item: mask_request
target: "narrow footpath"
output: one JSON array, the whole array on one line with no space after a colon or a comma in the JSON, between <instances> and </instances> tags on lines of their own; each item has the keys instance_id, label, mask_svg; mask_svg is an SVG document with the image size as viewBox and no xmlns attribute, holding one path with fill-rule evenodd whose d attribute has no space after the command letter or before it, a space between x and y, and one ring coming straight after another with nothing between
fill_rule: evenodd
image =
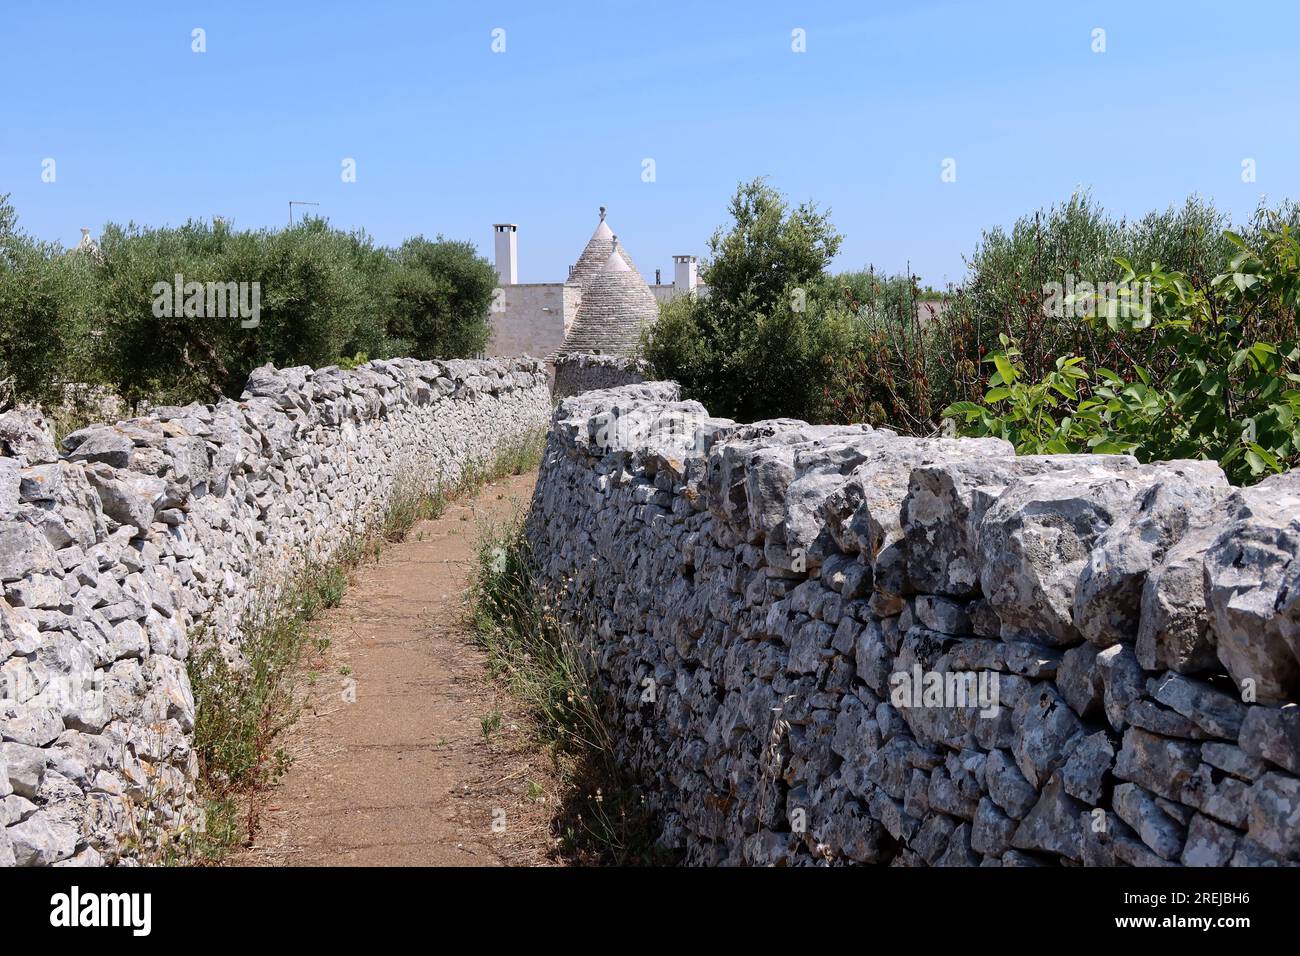
<instances>
[{"instance_id":1,"label":"narrow footpath","mask_svg":"<svg viewBox=\"0 0 1300 956\"><path fill-rule=\"evenodd\" d=\"M526 509L536 475L529 473L487 484L476 497L451 504L439 519L419 523L402 543L388 545L379 559L358 568L343 603L313 623L317 633L330 639L328 670L310 676L304 713L286 736L285 748L294 761L287 775L266 796L253 846L232 856L231 864L284 866L339 865L551 865L549 825L556 798L548 757L529 746L521 708L488 676L485 654L465 627L466 597L481 529Z\"/></svg>"}]
</instances>

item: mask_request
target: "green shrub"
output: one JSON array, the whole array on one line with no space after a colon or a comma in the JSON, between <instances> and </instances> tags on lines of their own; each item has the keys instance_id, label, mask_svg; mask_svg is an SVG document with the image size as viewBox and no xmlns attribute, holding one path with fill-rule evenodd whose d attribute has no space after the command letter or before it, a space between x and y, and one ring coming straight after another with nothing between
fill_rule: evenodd
<instances>
[{"instance_id":1,"label":"green shrub","mask_svg":"<svg viewBox=\"0 0 1300 956\"><path fill-rule=\"evenodd\" d=\"M1150 305L1137 298L1134 317L1111 313L1088 323L1099 336L1150 335L1153 362L1112 368L1094 365L1081 356L1057 357L1054 370L1036 379L1027 373L1022 352L1009 337L990 359L995 368L982 402L957 402L945 410L966 434L1004 436L1021 452L1129 451L1144 461L1179 458L1206 458L1218 461L1232 480L1242 484L1294 466L1300 459L1300 340L1296 313L1300 302L1300 239L1279 216L1276 230L1260 229L1253 245L1235 233L1225 231L1223 240L1236 250L1225 271L1208 280L1158 266L1140 272L1121 259L1122 280L1134 289L1150 288Z\"/></svg>"},{"instance_id":2,"label":"green shrub","mask_svg":"<svg viewBox=\"0 0 1300 956\"><path fill-rule=\"evenodd\" d=\"M886 276L870 271L844 273L833 278L852 317L850 347L829 357L833 378L829 390L832 422L845 423L863 422L894 428L909 434L927 434L934 429L935 411L959 396L971 397L979 386L978 339L967 316L946 307L948 298L937 299L920 287L918 276Z\"/></svg>"},{"instance_id":3,"label":"green shrub","mask_svg":"<svg viewBox=\"0 0 1300 956\"><path fill-rule=\"evenodd\" d=\"M490 335L488 312L496 282L495 271L468 243L412 238L395 251L377 247L365 232L344 232L312 217L287 229L237 230L224 223L190 221L179 228L105 225L98 258L32 240L18 230L12 205L0 197L0 397L58 405L69 382L108 386L129 402L179 403L240 394L251 369L269 362L279 367L345 365L400 354L423 358L462 358L482 354Z\"/></svg>"},{"instance_id":4,"label":"green shrub","mask_svg":"<svg viewBox=\"0 0 1300 956\"><path fill-rule=\"evenodd\" d=\"M1058 367L1061 357L1080 356L1085 367L1110 367L1123 372L1139 366L1161 376L1172 370L1180 359L1153 329L1102 325L1051 312L1065 304L1065 286L1102 285L1124 279L1120 258L1148 270L1155 263L1204 284L1226 268L1235 249L1223 234L1229 218L1198 197L1132 221L1110 217L1084 192L1065 203L1018 219L1008 231L997 227L985 233L968 261L969 279L944 297L943 308L928 309L916 277L883 277L871 272L836 276L856 316L854 349L836 360L833 421L881 423L911 434L931 434L938 428L941 410L958 402L977 402L985 389L981 368L1003 336L1014 343L1023 378L1040 384L1065 373ZM1242 231L1249 242L1258 239L1271 221L1300 222L1295 203L1273 210L1261 205ZM1285 317L1273 313L1264 324L1285 324Z\"/></svg>"},{"instance_id":5,"label":"green shrub","mask_svg":"<svg viewBox=\"0 0 1300 956\"><path fill-rule=\"evenodd\" d=\"M739 188L730 205L731 223L714 234L702 274L710 294L704 299L678 299L662 307L658 324L647 333L643 349L657 376L679 380L685 392L717 413L745 420L788 415L813 421L868 422L915 434L933 434L940 425L940 411L955 402L977 400L984 389L980 365L1003 335L1015 341L1025 376L1036 381L1055 371L1059 356L1080 355L1088 365L1139 365L1160 371L1176 360L1148 329L1103 329L1050 312L1064 303L1065 290L1120 281L1119 257L1149 269L1154 262L1206 282L1228 264L1232 246L1221 237L1228 218L1199 197L1132 222L1109 216L1087 193L984 234L968 262L970 277L962 287L938 294L912 275L884 276L872 270L829 276L825 270L841 243L828 218L809 203L791 210L782 196L758 179ZM1251 222L1256 233L1266 214L1262 207ZM1284 213L1295 220L1295 205Z\"/></svg>"},{"instance_id":6,"label":"green shrub","mask_svg":"<svg viewBox=\"0 0 1300 956\"><path fill-rule=\"evenodd\" d=\"M1135 221L1110 217L1086 192L1077 193L1064 203L1018 219L1008 232L999 227L985 232L967 263L969 278L952 302L953 320L965 320L973 337L962 357L979 362L981 347L996 348L999 334L1016 340L1027 375L1037 380L1050 372L1061 355L1078 355L1094 366L1126 361L1154 367L1162 361L1155 338L1146 329L1111 329L1052 313L1052 286L1116 283L1124 277L1120 259L1133 263L1138 270L1147 270L1157 263L1167 270L1180 272L1201 283L1225 270L1234 250L1224 238L1230 217L1195 195L1180 206L1154 211ZM1268 214L1262 206L1252 219L1256 233ZM952 395L950 401L968 396Z\"/></svg>"},{"instance_id":7,"label":"green shrub","mask_svg":"<svg viewBox=\"0 0 1300 956\"><path fill-rule=\"evenodd\" d=\"M662 309L659 321L646 333L642 348L657 377L678 380L687 396L700 400L714 413L747 421L784 415L822 421L827 416L832 372L828 357L851 347L851 331L847 313L838 302L825 271L842 242L827 215L808 202L791 209L782 195L760 179L740 186L730 204L731 225L713 233L703 270L708 296L676 299Z\"/></svg>"},{"instance_id":8,"label":"green shrub","mask_svg":"<svg viewBox=\"0 0 1300 956\"><path fill-rule=\"evenodd\" d=\"M478 254L471 243L445 240L440 236L435 242L419 237L407 240L393 255L393 268L389 278L387 334L393 350L399 354L424 359L463 357L483 353L490 336L489 310L498 279L494 268Z\"/></svg>"}]
</instances>

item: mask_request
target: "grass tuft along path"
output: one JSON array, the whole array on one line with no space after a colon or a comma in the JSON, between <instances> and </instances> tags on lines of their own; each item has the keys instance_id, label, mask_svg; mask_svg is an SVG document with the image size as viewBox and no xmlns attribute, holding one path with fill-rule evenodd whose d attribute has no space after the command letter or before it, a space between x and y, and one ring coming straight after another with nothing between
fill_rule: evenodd
<instances>
[{"instance_id":1,"label":"grass tuft along path","mask_svg":"<svg viewBox=\"0 0 1300 956\"><path fill-rule=\"evenodd\" d=\"M520 705L489 679L485 655L464 624L466 595L481 527L503 522L528 503L536 475L529 473L488 483L473 498L452 502L438 519L417 523L403 542L387 546L377 561L360 566L341 605L324 613L311 627L331 640L325 666L311 677L303 713L283 743L294 762L289 772L266 795L253 845L228 858L231 865L536 865L553 863L550 827L559 793L550 760L527 739L528 723Z\"/></svg>"}]
</instances>

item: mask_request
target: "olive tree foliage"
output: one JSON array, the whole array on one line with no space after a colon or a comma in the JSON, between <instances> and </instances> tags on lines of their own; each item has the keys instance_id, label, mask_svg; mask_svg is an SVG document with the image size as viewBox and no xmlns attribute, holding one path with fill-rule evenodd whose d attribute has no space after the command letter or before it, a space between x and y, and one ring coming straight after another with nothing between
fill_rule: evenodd
<instances>
[{"instance_id":1,"label":"olive tree foliage","mask_svg":"<svg viewBox=\"0 0 1300 956\"><path fill-rule=\"evenodd\" d=\"M498 280L494 267L481 257L470 242L447 240L439 236L434 242L421 237L409 238L393 253L387 291L387 333L393 350L401 354L423 359L455 358L481 354L486 347L491 333L489 314Z\"/></svg>"},{"instance_id":2,"label":"olive tree foliage","mask_svg":"<svg viewBox=\"0 0 1300 956\"><path fill-rule=\"evenodd\" d=\"M496 283L495 271L470 243L412 237L395 250L377 246L365 232L335 230L324 219L310 218L286 229L237 230L227 223L190 220L180 227L104 226L97 255L35 240L19 230L13 206L0 196L0 405L20 401L56 406L67 401L70 384L99 386L131 402L180 403L240 394L251 370L260 365L354 366L368 359L405 355L421 358L464 358L482 353L489 337L489 311Z\"/></svg>"},{"instance_id":3,"label":"olive tree foliage","mask_svg":"<svg viewBox=\"0 0 1300 956\"><path fill-rule=\"evenodd\" d=\"M219 395L238 395L250 371L261 364L323 366L358 352L385 353L385 336L376 300L389 263L366 235L332 230L323 219L309 219L284 230L237 231L226 225L192 221L177 229L107 225L100 240L104 260L98 287L103 328L101 362L114 386L128 401L146 397L156 401L210 400ZM226 289L240 297L235 303L219 294ZM207 289L219 290L215 299Z\"/></svg>"},{"instance_id":4,"label":"olive tree foliage","mask_svg":"<svg viewBox=\"0 0 1300 956\"><path fill-rule=\"evenodd\" d=\"M1170 333L1156 325L1112 327L1086 319L1088 291L1125 280L1127 261L1140 273L1153 270L1179 273L1202 287L1227 270L1238 249L1226 234L1231 218L1199 196L1134 219L1111 215L1083 190L1063 202L1019 217L1009 226L986 229L967 258L968 277L938 303L925 301L916 277L885 277L874 272L838 275L855 317L855 347L837 362L834 421L865 421L920 435L937 433L946 408L956 402L978 402L988 388L990 354L1013 342L1023 379L1037 381L1059 374L1058 361L1076 355L1089 367L1113 369L1129 376L1139 366L1160 377L1175 371L1183 356L1169 347ZM1300 226L1300 211L1293 202L1270 207L1262 203L1236 232L1253 248L1266 244L1266 233L1281 223ZM1281 325L1266 334L1285 339L1285 317L1266 308L1259 320ZM1075 304L1066 301L1073 288Z\"/></svg>"},{"instance_id":5,"label":"olive tree foliage","mask_svg":"<svg viewBox=\"0 0 1300 956\"><path fill-rule=\"evenodd\" d=\"M945 411L965 434L1005 437L1022 453L1128 452L1142 459L1214 458L1235 482L1245 483L1300 465L1300 333L1296 322L1300 298L1300 240L1287 221L1277 216L1272 229L1261 229L1249 240L1229 230L1222 237L1235 252L1223 271L1208 281L1157 265L1139 272L1128 260L1119 260L1127 284L1151 289L1149 306L1139 300L1135 314L1099 310L1089 321L1101 335L1150 331L1157 347L1152 364L1125 363L1117 368L1094 366L1082 356L1060 355L1049 372L1037 379L1026 375L1022 351L1005 333L990 358L989 388L980 401L956 401Z\"/></svg>"},{"instance_id":6,"label":"olive tree foliage","mask_svg":"<svg viewBox=\"0 0 1300 956\"><path fill-rule=\"evenodd\" d=\"M1121 280L1125 274L1118 260L1130 261L1140 271L1156 266L1183 274L1205 283L1224 270L1236 250L1223 236L1232 225L1230 216L1196 195L1179 205L1152 211L1135 220L1109 215L1087 191L1078 191L1066 201L1018 218L1008 230L998 226L986 231L967 260L968 278L951 303L955 317L968 323L976 348L963 357L978 362L987 351L998 348L1000 334L1018 342L1027 371L1034 377L1052 370L1056 359L1063 354L1078 354L1095 363L1150 360L1154 345L1151 335L1141 330L1118 336L1053 309L1052 288L1096 286ZM1278 213L1261 207L1241 233L1252 242L1269 217Z\"/></svg>"},{"instance_id":7,"label":"olive tree foliage","mask_svg":"<svg viewBox=\"0 0 1300 956\"><path fill-rule=\"evenodd\" d=\"M88 256L31 238L18 229L16 213L7 196L0 196L0 410L15 402L39 402L47 404L59 401L65 384L86 378L89 363L89 331L88 324L94 263Z\"/></svg>"}]
</instances>

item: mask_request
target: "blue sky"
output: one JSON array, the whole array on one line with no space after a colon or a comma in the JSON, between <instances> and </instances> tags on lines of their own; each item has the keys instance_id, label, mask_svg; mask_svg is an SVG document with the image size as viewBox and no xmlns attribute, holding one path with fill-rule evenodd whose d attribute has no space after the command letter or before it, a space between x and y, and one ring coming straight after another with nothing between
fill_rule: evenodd
<instances>
[{"instance_id":1,"label":"blue sky","mask_svg":"<svg viewBox=\"0 0 1300 956\"><path fill-rule=\"evenodd\" d=\"M1199 192L1241 216L1265 196L1300 198L1300 125L1295 91L1300 5L1293 3L914 3L840 2L652 3L422 2L22 3L0 0L0 56L7 82L0 104L0 193L10 193L26 231L69 244L107 221L173 224L218 213L246 228L286 222L288 199L314 200L336 226L363 227L385 244L419 233L472 240L491 258L491 222L519 222L520 281L561 280L589 236L600 204L644 272L671 275L673 253L702 252L737 182L763 174L792 198L827 205L846 239L836 267L911 268L931 283L959 279L980 231L1088 187L1107 208L1134 216ZM191 30L206 30L207 53L191 52ZM957 182L941 182L943 159L956 159ZM357 182L341 181L343 159L356 159ZM806 30L806 53L791 52L793 29ZM505 29L505 53L491 52L493 29ZM56 182L41 182L45 158L56 160ZM1257 181L1242 182L1244 158L1255 159ZM1106 52L1091 52L1097 27L1105 29ZM641 180L645 158L655 161L655 182Z\"/></svg>"}]
</instances>

